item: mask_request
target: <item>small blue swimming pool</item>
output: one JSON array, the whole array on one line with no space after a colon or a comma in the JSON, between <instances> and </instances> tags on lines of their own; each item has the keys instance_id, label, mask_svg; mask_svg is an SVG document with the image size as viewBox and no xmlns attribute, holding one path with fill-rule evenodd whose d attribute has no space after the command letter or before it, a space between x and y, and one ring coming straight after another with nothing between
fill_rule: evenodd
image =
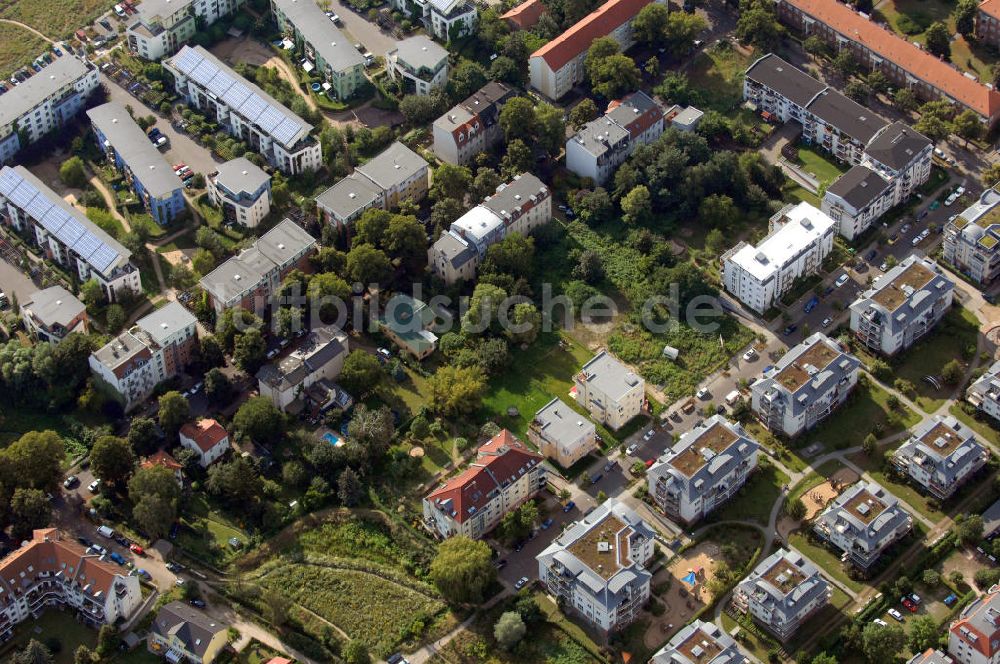
<instances>
[{"instance_id":1,"label":"small blue swimming pool","mask_svg":"<svg viewBox=\"0 0 1000 664\"><path fill-rule=\"evenodd\" d=\"M317 83L312 83L311 85L311 89L315 92L319 92L321 89L321 84Z\"/></svg>"},{"instance_id":2,"label":"small blue swimming pool","mask_svg":"<svg viewBox=\"0 0 1000 664\"><path fill-rule=\"evenodd\" d=\"M331 432L326 432L328 433L323 434L322 438L327 441L330 445L338 446L342 444L342 442L336 435Z\"/></svg>"}]
</instances>

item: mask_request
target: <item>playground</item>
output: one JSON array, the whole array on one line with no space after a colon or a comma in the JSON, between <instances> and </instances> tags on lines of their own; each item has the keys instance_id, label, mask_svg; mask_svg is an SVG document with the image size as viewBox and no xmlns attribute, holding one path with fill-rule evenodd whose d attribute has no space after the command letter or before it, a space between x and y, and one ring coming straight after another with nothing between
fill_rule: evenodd
<instances>
[{"instance_id":1,"label":"playground","mask_svg":"<svg viewBox=\"0 0 1000 664\"><path fill-rule=\"evenodd\" d=\"M843 489L857 481L859 475L854 471L847 468L842 468L832 475L829 479L805 492L801 497L802 501L806 508L805 520L810 521L826 507L829 502L836 498Z\"/></svg>"},{"instance_id":2,"label":"playground","mask_svg":"<svg viewBox=\"0 0 1000 664\"><path fill-rule=\"evenodd\" d=\"M657 573L652 582L654 589L669 582L669 588L656 597L667 607L664 615L654 617L645 636L646 645L656 647L687 623L696 612L711 601L711 595L707 588L707 584L714 576L714 571L720 556L720 546L712 541L703 541L677 556L667 568Z\"/></svg>"}]
</instances>

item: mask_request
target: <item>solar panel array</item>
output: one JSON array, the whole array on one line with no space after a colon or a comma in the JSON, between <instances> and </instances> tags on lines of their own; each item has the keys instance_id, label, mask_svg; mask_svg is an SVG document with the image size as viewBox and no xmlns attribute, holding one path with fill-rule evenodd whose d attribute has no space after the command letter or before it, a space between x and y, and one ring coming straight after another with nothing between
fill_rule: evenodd
<instances>
[{"instance_id":1,"label":"solar panel array","mask_svg":"<svg viewBox=\"0 0 1000 664\"><path fill-rule=\"evenodd\" d=\"M95 269L103 274L117 261L123 256L118 247L111 246L98 235L89 220L79 220L53 201L57 196L50 190L42 191L26 179L15 168L5 167L0 172L0 197L7 199L27 214Z\"/></svg>"},{"instance_id":2,"label":"solar panel array","mask_svg":"<svg viewBox=\"0 0 1000 664\"><path fill-rule=\"evenodd\" d=\"M215 60L208 57L198 49L185 46L170 62L172 66L223 101L241 116L258 127L261 131L287 147L291 147L301 135L305 135L312 129L310 125L255 87L246 83L234 72L223 69Z\"/></svg>"}]
</instances>

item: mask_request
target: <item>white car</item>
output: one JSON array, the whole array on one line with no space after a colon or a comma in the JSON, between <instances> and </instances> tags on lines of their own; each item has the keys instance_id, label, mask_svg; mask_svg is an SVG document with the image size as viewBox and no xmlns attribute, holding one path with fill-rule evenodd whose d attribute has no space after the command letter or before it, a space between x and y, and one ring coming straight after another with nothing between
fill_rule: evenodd
<instances>
[{"instance_id":1,"label":"white car","mask_svg":"<svg viewBox=\"0 0 1000 664\"><path fill-rule=\"evenodd\" d=\"M525 586L529 581L528 577L522 577L515 583L515 587L518 591Z\"/></svg>"},{"instance_id":2,"label":"white car","mask_svg":"<svg viewBox=\"0 0 1000 664\"><path fill-rule=\"evenodd\" d=\"M838 277L835 283L836 288L842 287L848 281L849 277L846 273Z\"/></svg>"},{"instance_id":3,"label":"white car","mask_svg":"<svg viewBox=\"0 0 1000 664\"><path fill-rule=\"evenodd\" d=\"M696 395L698 399L705 399L709 394L709 393L708 389L703 387L697 391Z\"/></svg>"},{"instance_id":4,"label":"white car","mask_svg":"<svg viewBox=\"0 0 1000 664\"><path fill-rule=\"evenodd\" d=\"M888 609L888 614L893 618L899 622L903 622L904 620L902 614L894 608Z\"/></svg>"},{"instance_id":5,"label":"white car","mask_svg":"<svg viewBox=\"0 0 1000 664\"><path fill-rule=\"evenodd\" d=\"M743 359L746 361L750 361L754 360L757 356L756 352L753 348L749 348L743 355Z\"/></svg>"},{"instance_id":6,"label":"white car","mask_svg":"<svg viewBox=\"0 0 1000 664\"><path fill-rule=\"evenodd\" d=\"M882 627L888 627L888 624L883 620L879 618L873 619L873 623L878 625Z\"/></svg>"},{"instance_id":7,"label":"white car","mask_svg":"<svg viewBox=\"0 0 1000 664\"><path fill-rule=\"evenodd\" d=\"M654 434L654 430L650 428L643 436L643 440L646 441L650 440L653 436Z\"/></svg>"},{"instance_id":8,"label":"white car","mask_svg":"<svg viewBox=\"0 0 1000 664\"><path fill-rule=\"evenodd\" d=\"M919 235L916 235L911 241L911 245L915 247L924 239Z\"/></svg>"},{"instance_id":9,"label":"white car","mask_svg":"<svg viewBox=\"0 0 1000 664\"><path fill-rule=\"evenodd\" d=\"M934 150L934 154L938 157L942 159L945 159L946 157L945 153L939 148L935 148Z\"/></svg>"},{"instance_id":10,"label":"white car","mask_svg":"<svg viewBox=\"0 0 1000 664\"><path fill-rule=\"evenodd\" d=\"M828 327L831 323L832 322L831 318L827 317L822 322L822 327Z\"/></svg>"},{"instance_id":11,"label":"white car","mask_svg":"<svg viewBox=\"0 0 1000 664\"><path fill-rule=\"evenodd\" d=\"M92 493L97 493L101 485L101 479L94 479L88 486L88 490Z\"/></svg>"},{"instance_id":12,"label":"white car","mask_svg":"<svg viewBox=\"0 0 1000 664\"><path fill-rule=\"evenodd\" d=\"M629 457L630 456L634 455L636 451L637 451L639 446L637 443L633 443L626 449L626 453Z\"/></svg>"}]
</instances>

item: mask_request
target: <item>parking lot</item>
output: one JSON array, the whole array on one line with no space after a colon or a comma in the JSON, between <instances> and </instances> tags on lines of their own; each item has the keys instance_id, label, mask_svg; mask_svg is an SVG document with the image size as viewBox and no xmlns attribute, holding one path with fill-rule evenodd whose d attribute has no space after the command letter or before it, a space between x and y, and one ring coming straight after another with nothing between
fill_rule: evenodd
<instances>
[{"instance_id":1,"label":"parking lot","mask_svg":"<svg viewBox=\"0 0 1000 664\"><path fill-rule=\"evenodd\" d=\"M395 49L396 39L389 33L382 30L375 24L367 20L366 16L359 13L340 0L330 0L330 10L336 13L341 19L340 29L344 31L353 43L360 43L369 51L378 56L384 56L390 50Z\"/></svg>"}]
</instances>

